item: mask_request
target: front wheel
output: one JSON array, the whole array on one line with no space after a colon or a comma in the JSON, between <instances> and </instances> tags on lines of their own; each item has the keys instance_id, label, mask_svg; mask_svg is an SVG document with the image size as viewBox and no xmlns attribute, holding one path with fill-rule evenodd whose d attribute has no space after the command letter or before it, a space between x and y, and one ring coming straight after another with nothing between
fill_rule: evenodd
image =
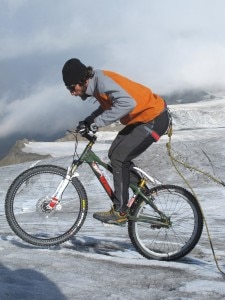
<instances>
[{"instance_id":1,"label":"front wheel","mask_svg":"<svg viewBox=\"0 0 225 300\"><path fill-rule=\"evenodd\" d=\"M8 223L14 232L23 240L31 244L39 246L50 246L57 245L69 239L79 231L87 215L88 203L86 193L82 184L77 178L73 178L69 183L65 190L59 203L51 210L47 207L59 184L66 177L66 170L58 166L46 165L34 167L25 171L14 180L7 193L5 203L5 210Z\"/></svg>"},{"instance_id":2,"label":"front wheel","mask_svg":"<svg viewBox=\"0 0 225 300\"><path fill-rule=\"evenodd\" d=\"M200 239L203 227L203 218L201 210L195 197L188 191L181 187L170 185L162 185L151 189L149 195L150 198L159 210L166 216L169 221L166 226L160 226L160 216L152 207L141 198L140 197L131 210L131 218L128 222L128 230L131 241L140 254L149 259L153 259L169 261L178 259L188 254L193 249Z\"/></svg>"}]
</instances>

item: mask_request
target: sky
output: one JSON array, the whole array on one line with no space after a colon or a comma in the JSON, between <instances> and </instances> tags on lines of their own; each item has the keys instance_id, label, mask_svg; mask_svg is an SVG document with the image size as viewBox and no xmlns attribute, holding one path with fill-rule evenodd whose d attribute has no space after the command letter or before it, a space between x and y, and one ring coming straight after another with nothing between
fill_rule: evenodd
<instances>
[{"instance_id":1,"label":"sky","mask_svg":"<svg viewBox=\"0 0 225 300\"><path fill-rule=\"evenodd\" d=\"M52 158L46 160L29 162L0 168L0 218L1 222L0 233L0 299L44 299L48 300L101 299L145 300L170 299L216 300L225 298L225 288L224 279L216 266L204 226L201 238L193 251L180 260L167 262L155 260L149 260L141 256L134 248L129 237L127 227L111 226L105 226L100 222L92 217L94 212L109 210L110 202L86 163L78 169L79 179L85 187L89 201L87 217L80 231L70 240L56 247L48 249L42 247L38 248L22 241L10 228L6 220L4 210L5 196L10 185L16 176L32 166L43 164L54 164L66 168L71 162L73 151L73 142L55 143L43 142L28 143L24 151L29 152L52 154ZM184 107L187 107L188 114L187 122L180 125L179 130L175 130L172 137L172 147L173 153L177 158L203 170L224 181L225 177L225 137L224 118L220 112L225 109L225 101L220 100L216 101L177 105L170 107L179 120L184 113ZM179 168L194 189L204 213L219 266L225 273L224 229L225 191L223 186L216 184L207 178L187 169ZM166 151L167 136L163 136L160 140L144 152L135 162L139 167L155 178L166 184L174 184L187 188L172 166ZM92 149L104 160L107 159L107 153L110 143L104 143L104 139L112 138L107 132L99 133L97 142ZM197 128L193 120L204 118L205 113L209 115L207 127L206 121L201 123L201 129ZM30 201L23 201L23 212L30 211ZM46 194L52 185L51 179L45 181ZM78 153L83 149L85 141L79 142ZM32 194L32 180L29 180L30 190ZM200 115L196 114L197 107Z\"/></svg>"},{"instance_id":2,"label":"sky","mask_svg":"<svg viewBox=\"0 0 225 300\"><path fill-rule=\"evenodd\" d=\"M167 94L175 90L187 88L199 88L210 92L223 93L225 89L224 79L225 75L225 42L224 35L225 21L224 17L225 5L224 0L192 0L188 1L178 0L143 0L139 1L129 0L116 0L112 2L101 0L76 1L72 0L61 1L57 0L0 0L0 138L0 156L18 139L26 138L40 140L51 140L64 134L65 130L74 127L98 105L92 101L83 102L78 98L72 98L63 85L61 71L64 64L70 57L77 57L85 64L96 68L112 70L148 86L155 92L161 94Z\"/></svg>"}]
</instances>

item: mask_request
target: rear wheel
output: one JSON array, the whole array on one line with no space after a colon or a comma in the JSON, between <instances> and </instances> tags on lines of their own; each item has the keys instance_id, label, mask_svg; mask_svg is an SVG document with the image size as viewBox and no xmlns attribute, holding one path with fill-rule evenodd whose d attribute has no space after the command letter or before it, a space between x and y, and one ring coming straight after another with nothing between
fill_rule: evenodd
<instances>
[{"instance_id":1,"label":"rear wheel","mask_svg":"<svg viewBox=\"0 0 225 300\"><path fill-rule=\"evenodd\" d=\"M87 215L88 203L86 193L84 188L80 181L76 178L72 179L64 191L61 201L51 210L48 205L59 184L66 177L66 170L58 166L46 165L33 167L27 170L17 177L11 185L7 193L5 203L5 211L8 222L13 231L23 240L31 244L39 246L50 246L62 243L69 239L79 231Z\"/></svg>"},{"instance_id":2,"label":"rear wheel","mask_svg":"<svg viewBox=\"0 0 225 300\"><path fill-rule=\"evenodd\" d=\"M128 230L131 241L140 254L149 259L165 260L168 261L178 259L188 254L193 249L200 239L203 227L203 218L201 210L195 197L189 192L183 188L171 185L163 185L151 189L149 194L154 204L161 211L165 214L170 221L168 226L161 226L152 220L160 220L159 214L148 204L140 197L131 210L131 218L128 222Z\"/></svg>"}]
</instances>

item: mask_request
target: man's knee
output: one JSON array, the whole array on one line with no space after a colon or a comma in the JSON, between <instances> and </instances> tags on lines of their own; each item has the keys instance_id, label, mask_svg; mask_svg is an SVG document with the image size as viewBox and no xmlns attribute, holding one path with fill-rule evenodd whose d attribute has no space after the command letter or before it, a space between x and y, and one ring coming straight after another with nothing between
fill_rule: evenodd
<instances>
[{"instance_id":1,"label":"man's knee","mask_svg":"<svg viewBox=\"0 0 225 300\"><path fill-rule=\"evenodd\" d=\"M119 157L119 156L114 153L110 156L109 156L111 163L112 166L120 166L121 167L123 163Z\"/></svg>"}]
</instances>

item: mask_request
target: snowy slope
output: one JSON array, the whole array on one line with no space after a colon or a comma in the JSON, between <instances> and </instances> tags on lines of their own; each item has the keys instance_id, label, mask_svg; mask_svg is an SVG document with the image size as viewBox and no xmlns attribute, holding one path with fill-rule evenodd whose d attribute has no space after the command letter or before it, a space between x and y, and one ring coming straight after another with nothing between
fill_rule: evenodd
<instances>
[{"instance_id":1,"label":"snowy slope","mask_svg":"<svg viewBox=\"0 0 225 300\"><path fill-rule=\"evenodd\" d=\"M208 133L210 137L216 136L215 129L216 129L225 127L225 98L222 99L217 99L195 103L188 104L174 105L169 106L169 108L173 117L173 125L174 131L180 130L195 129L209 129ZM56 157L67 155L72 155L74 148L74 142L29 142L23 150L23 151L28 153L49 154ZM102 142L112 140L116 137L116 132L98 132L98 144L95 145L95 150L105 150L109 148L109 144L105 144ZM176 133L175 138L182 136L183 139L185 135L191 136L190 135L183 132L179 133ZM80 142L79 146L80 151L82 150L85 144L84 142ZM200 136L197 138L204 138L199 130L195 135Z\"/></svg>"},{"instance_id":2,"label":"snowy slope","mask_svg":"<svg viewBox=\"0 0 225 300\"><path fill-rule=\"evenodd\" d=\"M8 188L13 179L21 172L34 164L51 163L66 167L71 161L74 146L73 142L62 142L60 143L30 143L26 146L25 151L52 155L52 158L44 161L14 165L0 168L0 216L1 220L0 235L1 266L0 279L0 299L139 299L194 299L198 300L225 299L225 282L215 266L205 229L199 243L193 251L185 258L176 262L163 262L147 260L139 255L132 246L127 233L127 228L106 227L92 217L93 212L110 208L110 202L85 165L80 170L80 179L86 187L89 200L89 212L86 221L78 235L71 240L54 249L44 249L36 248L23 242L12 233L4 217L4 199ZM225 100L211 102L171 106L175 121L175 130L172 139L172 145L175 153L191 163L225 180L225 136L224 115ZM194 187L204 211L220 266L225 271L224 235L225 227L225 189L198 174L181 169ZM165 135L159 142L155 144L136 160L137 164L155 177L166 183L185 185L172 167L166 151L166 143L168 139ZM101 136L93 149L104 159L107 160L107 150L110 144L102 141L112 139L100 132ZM79 152L84 146L85 142L81 142ZM194 128L189 131L184 128ZM181 129L181 120L183 125Z\"/></svg>"},{"instance_id":3,"label":"snowy slope","mask_svg":"<svg viewBox=\"0 0 225 300\"><path fill-rule=\"evenodd\" d=\"M170 106L173 117L174 125L175 129L183 129L206 128L210 128L225 127L225 98L217 99L195 103Z\"/></svg>"}]
</instances>

